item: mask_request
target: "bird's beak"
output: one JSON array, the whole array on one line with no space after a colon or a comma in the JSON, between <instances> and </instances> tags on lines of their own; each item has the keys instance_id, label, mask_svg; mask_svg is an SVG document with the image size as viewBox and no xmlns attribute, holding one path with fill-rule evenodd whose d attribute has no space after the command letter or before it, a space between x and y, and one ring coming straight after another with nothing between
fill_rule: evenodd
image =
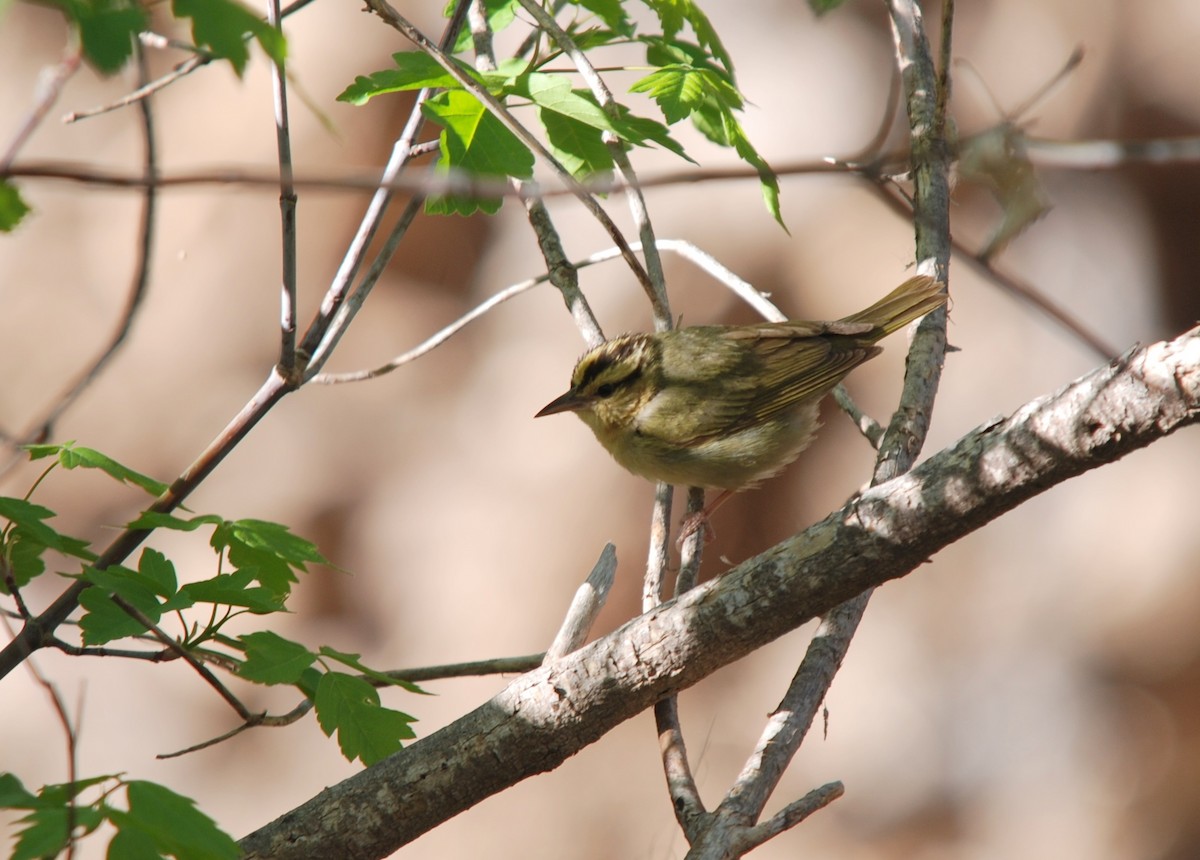
<instances>
[{"instance_id":1,"label":"bird's beak","mask_svg":"<svg viewBox=\"0 0 1200 860\"><path fill-rule=\"evenodd\" d=\"M577 410L586 404L585 398L581 397L575 390L571 389L553 400L536 413L534 417L540 417L565 412Z\"/></svg>"}]
</instances>

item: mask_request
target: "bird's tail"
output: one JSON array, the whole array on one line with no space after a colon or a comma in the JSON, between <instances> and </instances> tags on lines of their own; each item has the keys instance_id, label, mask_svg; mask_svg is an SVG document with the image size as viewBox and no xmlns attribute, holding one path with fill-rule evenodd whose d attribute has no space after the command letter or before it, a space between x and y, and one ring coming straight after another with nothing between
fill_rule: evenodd
<instances>
[{"instance_id":1,"label":"bird's tail","mask_svg":"<svg viewBox=\"0 0 1200 860\"><path fill-rule=\"evenodd\" d=\"M888 295L864 310L843 318L840 322L869 324L878 329L878 339L902 328L909 323L942 306L947 302L947 293L943 284L928 276L918 275L904 282Z\"/></svg>"}]
</instances>

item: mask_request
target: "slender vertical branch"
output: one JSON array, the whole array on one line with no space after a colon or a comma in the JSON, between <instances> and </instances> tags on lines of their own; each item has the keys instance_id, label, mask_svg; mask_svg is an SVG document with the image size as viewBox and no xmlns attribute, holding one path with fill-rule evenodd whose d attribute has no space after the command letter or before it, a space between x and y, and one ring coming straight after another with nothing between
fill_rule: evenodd
<instances>
[{"instance_id":1,"label":"slender vertical branch","mask_svg":"<svg viewBox=\"0 0 1200 860\"><path fill-rule=\"evenodd\" d=\"M51 437L56 420L66 411L103 371L125 342L132 328L148 288L157 214L158 190L158 153L152 108L149 98L138 102L138 117L143 140L143 159L142 170L144 182L143 202L137 241L137 260L125 306L114 332L99 354L55 399L43 414L30 423L24 431L15 434L10 444L15 451L19 446ZM143 49L138 44L135 48L140 83L149 78ZM0 469L1 474L19 461L19 454L14 454Z\"/></svg>"},{"instance_id":2,"label":"slender vertical branch","mask_svg":"<svg viewBox=\"0 0 1200 860\"><path fill-rule=\"evenodd\" d=\"M340 267L302 341L301 351L308 357L304 379L308 382L319 373L376 283L424 201L424 195L420 194L411 199L399 223L392 231L372 266L356 289L351 289L395 192L390 187L410 161L416 139L424 124L421 107L432 94L432 89L425 88L418 91L410 116L393 149L380 181ZM469 2L458 3L440 42L447 47L453 45L466 19Z\"/></svg>"},{"instance_id":3,"label":"slender vertical branch","mask_svg":"<svg viewBox=\"0 0 1200 860\"><path fill-rule=\"evenodd\" d=\"M283 60L279 59L271 64L277 146L280 177L281 241L281 332L280 365L282 375L288 378L294 377L296 365L297 243L297 197L293 180L293 164L290 143L286 77ZM279 0L267 0L267 22L281 32L281 24Z\"/></svg>"},{"instance_id":4,"label":"slender vertical branch","mask_svg":"<svg viewBox=\"0 0 1200 860\"><path fill-rule=\"evenodd\" d=\"M787 691L749 761L688 855L689 860L738 856L776 833L780 819L756 832L753 825L802 742L846 654L869 601L871 589L833 608L825 615ZM918 268L946 283L949 254L949 157L944 138L946 94L941 92L917 0L887 0L908 110L914 180L914 228ZM946 348L945 311L940 309L926 316L918 326L907 358L905 379L900 402L882 439L872 484L879 484L910 469L924 442ZM943 32L949 32L952 4L947 3Z\"/></svg>"}]
</instances>

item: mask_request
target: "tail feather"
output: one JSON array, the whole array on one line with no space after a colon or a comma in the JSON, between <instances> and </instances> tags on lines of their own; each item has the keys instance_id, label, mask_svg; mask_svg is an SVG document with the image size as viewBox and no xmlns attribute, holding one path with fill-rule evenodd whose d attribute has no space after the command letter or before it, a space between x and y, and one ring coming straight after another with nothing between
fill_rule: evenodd
<instances>
[{"instance_id":1,"label":"tail feather","mask_svg":"<svg viewBox=\"0 0 1200 860\"><path fill-rule=\"evenodd\" d=\"M928 276L920 275L909 279L879 301L862 311L843 318L841 322L869 324L879 329L881 338L900 329L909 323L947 303L947 294L943 284Z\"/></svg>"}]
</instances>

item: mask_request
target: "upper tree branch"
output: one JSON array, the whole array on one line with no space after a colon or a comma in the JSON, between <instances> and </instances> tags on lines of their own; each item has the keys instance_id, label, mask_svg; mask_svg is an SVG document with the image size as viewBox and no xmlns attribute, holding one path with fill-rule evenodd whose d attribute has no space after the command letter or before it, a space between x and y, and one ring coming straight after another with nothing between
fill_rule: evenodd
<instances>
[{"instance_id":1,"label":"upper tree branch","mask_svg":"<svg viewBox=\"0 0 1200 860\"><path fill-rule=\"evenodd\" d=\"M492 700L439 731L320 794L242 841L247 857L302 858L317 856L382 857L479 801L531 775L549 770L623 721L863 591L904 575L938 551L1048 488L1147 445L1184 426L1200 421L1200 326L1175 339L1136 350L1064 387L972 432L910 472L864 491L819 523L726 573L639 617L590 646L518 678Z\"/></svg>"}]
</instances>

